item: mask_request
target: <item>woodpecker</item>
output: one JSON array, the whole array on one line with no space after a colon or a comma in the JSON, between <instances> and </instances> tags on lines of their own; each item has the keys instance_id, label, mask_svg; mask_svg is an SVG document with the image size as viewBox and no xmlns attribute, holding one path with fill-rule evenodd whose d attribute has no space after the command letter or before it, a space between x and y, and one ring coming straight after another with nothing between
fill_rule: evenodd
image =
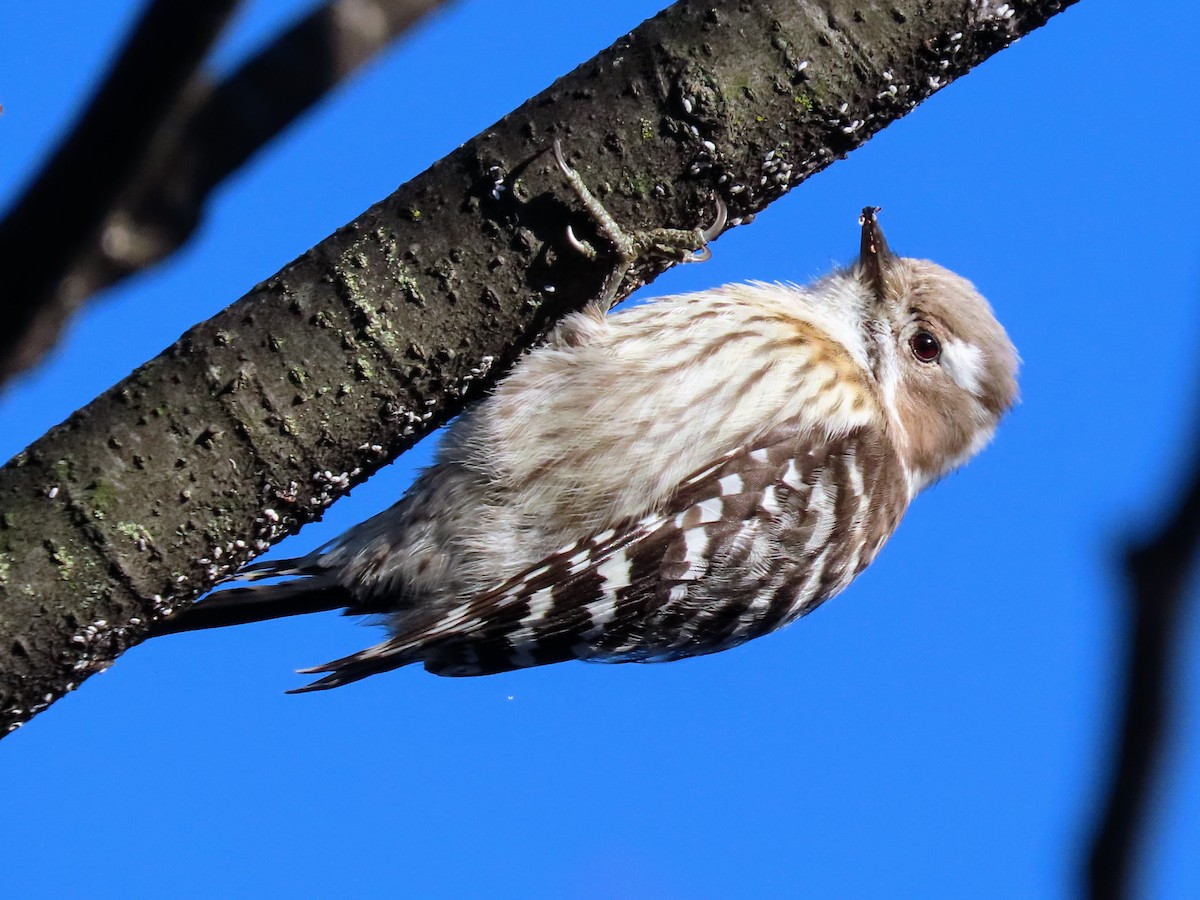
<instances>
[{"instance_id":1,"label":"woodpecker","mask_svg":"<svg viewBox=\"0 0 1200 900\"><path fill-rule=\"evenodd\" d=\"M223 590L160 623L159 632L183 631L329 609L384 617L391 636L374 647L302 672L324 676L296 692L331 688L416 662L443 677L483 675L575 659L606 662L670 661L729 649L786 625L842 591L873 560L917 493L979 453L1017 397L1017 353L986 300L963 278L931 262L896 256L888 248L872 207L862 210L860 255L854 263L806 286L755 282L660 298L610 314L606 299L566 318L483 399L447 430L434 465L424 471L398 503L305 557L252 564L237 576L246 581L285 576L287 581ZM626 238L555 146L559 166L626 263L662 240ZM712 231L691 233L701 252Z\"/></svg>"}]
</instances>

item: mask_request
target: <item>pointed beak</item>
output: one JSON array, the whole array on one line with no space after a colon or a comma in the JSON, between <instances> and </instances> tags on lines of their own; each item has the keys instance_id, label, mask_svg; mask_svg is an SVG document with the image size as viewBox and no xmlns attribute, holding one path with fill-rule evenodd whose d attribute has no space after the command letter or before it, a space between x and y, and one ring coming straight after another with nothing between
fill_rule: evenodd
<instances>
[{"instance_id":1,"label":"pointed beak","mask_svg":"<svg viewBox=\"0 0 1200 900\"><path fill-rule=\"evenodd\" d=\"M865 281L871 288L875 297L879 300L883 299L885 287L885 274L894 257L887 244L877 220L878 207L867 206L863 208L859 221L862 228L859 266Z\"/></svg>"}]
</instances>

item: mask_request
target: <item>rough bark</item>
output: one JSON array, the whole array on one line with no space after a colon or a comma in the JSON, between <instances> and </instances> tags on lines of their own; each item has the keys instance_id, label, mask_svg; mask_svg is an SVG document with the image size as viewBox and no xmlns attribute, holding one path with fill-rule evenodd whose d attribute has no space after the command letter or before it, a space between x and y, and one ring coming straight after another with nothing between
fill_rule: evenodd
<instances>
[{"instance_id":1,"label":"rough bark","mask_svg":"<svg viewBox=\"0 0 1200 900\"><path fill-rule=\"evenodd\" d=\"M608 271L603 257L587 263L562 238L569 221L582 236L591 230L547 151L555 137L619 222L635 227L706 225L719 193L737 224L1068 4L1069 0L996 5L964 0L912 0L872 6L839 0L777 3L684 0L658 15L409 182L55 428L0 470L0 724L18 726L142 638L151 619L195 598L247 559L319 515L329 503L463 407L556 317L592 299ZM668 264L650 260L625 287L650 279Z\"/></svg>"}]
</instances>

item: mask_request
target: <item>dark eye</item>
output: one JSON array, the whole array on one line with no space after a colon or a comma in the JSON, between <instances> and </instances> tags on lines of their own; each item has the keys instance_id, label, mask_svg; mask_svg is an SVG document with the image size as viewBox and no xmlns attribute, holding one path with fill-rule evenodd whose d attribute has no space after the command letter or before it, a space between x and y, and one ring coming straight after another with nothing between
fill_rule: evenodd
<instances>
[{"instance_id":1,"label":"dark eye","mask_svg":"<svg viewBox=\"0 0 1200 900\"><path fill-rule=\"evenodd\" d=\"M923 363L933 363L939 359L941 352L941 344L930 332L922 330L915 333L909 340L910 349L916 359Z\"/></svg>"}]
</instances>

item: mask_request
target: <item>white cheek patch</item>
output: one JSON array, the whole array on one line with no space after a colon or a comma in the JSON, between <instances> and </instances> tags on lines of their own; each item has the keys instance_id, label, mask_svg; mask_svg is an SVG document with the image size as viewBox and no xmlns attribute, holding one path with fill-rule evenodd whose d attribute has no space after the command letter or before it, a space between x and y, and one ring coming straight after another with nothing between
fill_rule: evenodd
<instances>
[{"instance_id":1,"label":"white cheek patch","mask_svg":"<svg viewBox=\"0 0 1200 900\"><path fill-rule=\"evenodd\" d=\"M981 349L975 345L954 339L950 339L943 344L940 366L954 382L974 396L979 396L981 380L985 373L985 363Z\"/></svg>"}]
</instances>

